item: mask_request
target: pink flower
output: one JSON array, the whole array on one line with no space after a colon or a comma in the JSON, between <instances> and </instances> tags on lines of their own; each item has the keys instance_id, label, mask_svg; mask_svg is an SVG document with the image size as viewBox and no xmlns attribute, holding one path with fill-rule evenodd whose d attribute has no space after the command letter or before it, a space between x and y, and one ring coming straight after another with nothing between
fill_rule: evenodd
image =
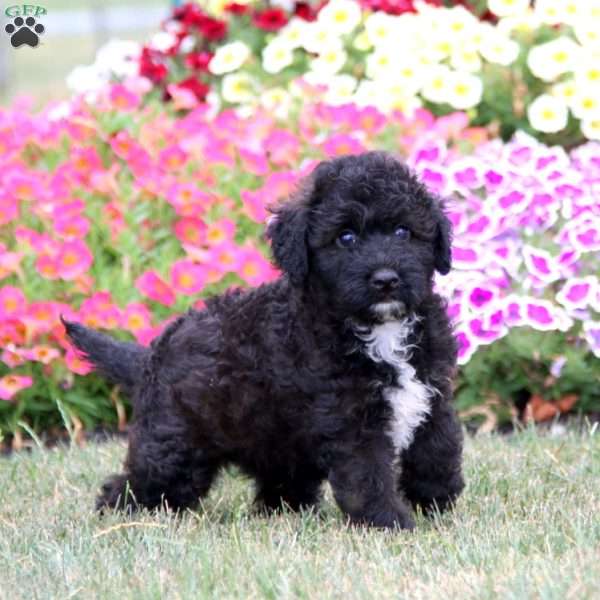
<instances>
[{"instance_id":1,"label":"pink flower","mask_svg":"<svg viewBox=\"0 0 600 600\"><path fill-rule=\"evenodd\" d=\"M11 400L15 394L22 390L27 388L33 385L32 377L26 376L12 375L10 374L0 378L0 399L7 401Z\"/></svg>"},{"instance_id":2,"label":"pink flower","mask_svg":"<svg viewBox=\"0 0 600 600\"><path fill-rule=\"evenodd\" d=\"M171 306L175 303L176 297L170 286L162 280L158 274L154 271L147 271L135 281L136 288L145 296L157 302L166 306Z\"/></svg>"},{"instance_id":3,"label":"pink flower","mask_svg":"<svg viewBox=\"0 0 600 600\"><path fill-rule=\"evenodd\" d=\"M110 87L109 98L112 104L115 109L125 111L132 110L138 107L142 98L133 92L122 84L116 84Z\"/></svg>"},{"instance_id":4,"label":"pink flower","mask_svg":"<svg viewBox=\"0 0 600 600\"><path fill-rule=\"evenodd\" d=\"M323 150L327 156L333 157L348 154L360 154L366 150L362 143L357 139L351 135L347 134L335 134L324 141L322 145Z\"/></svg>"},{"instance_id":5,"label":"pink flower","mask_svg":"<svg viewBox=\"0 0 600 600\"><path fill-rule=\"evenodd\" d=\"M189 295L196 294L202 291L206 283L206 269L201 266L196 264L189 260L184 260L175 261L171 267L171 282L174 290L178 293Z\"/></svg>"},{"instance_id":6,"label":"pink flower","mask_svg":"<svg viewBox=\"0 0 600 600\"><path fill-rule=\"evenodd\" d=\"M19 288L8 285L0 288L0 318L2 319L19 317L23 315L26 309L26 304L27 304L25 296Z\"/></svg>"},{"instance_id":7,"label":"pink flower","mask_svg":"<svg viewBox=\"0 0 600 600\"><path fill-rule=\"evenodd\" d=\"M240 264L237 270L237 274L249 285L256 286L274 279L278 276L278 272L264 256L257 249L250 247L246 247L240 253Z\"/></svg>"},{"instance_id":8,"label":"pink flower","mask_svg":"<svg viewBox=\"0 0 600 600\"><path fill-rule=\"evenodd\" d=\"M136 302L132 302L127 305L121 314L120 326L135 334L140 331L151 327L151 313L147 306L142 303Z\"/></svg>"},{"instance_id":9,"label":"pink flower","mask_svg":"<svg viewBox=\"0 0 600 600\"><path fill-rule=\"evenodd\" d=\"M93 367L73 350L74 349L70 348L66 351L65 358L65 362L68 368L74 373L81 375L86 375L93 370Z\"/></svg>"},{"instance_id":10,"label":"pink flower","mask_svg":"<svg viewBox=\"0 0 600 600\"><path fill-rule=\"evenodd\" d=\"M594 276L588 276L583 278L572 278L566 283L556 295L556 300L568 309L584 308L594 300L598 286L598 279Z\"/></svg>"},{"instance_id":11,"label":"pink flower","mask_svg":"<svg viewBox=\"0 0 600 600\"><path fill-rule=\"evenodd\" d=\"M557 267L555 258L550 255L547 251L527 245L523 247L523 256L525 264L529 272L536 277L545 282L553 282L560 278L560 273Z\"/></svg>"},{"instance_id":12,"label":"pink flower","mask_svg":"<svg viewBox=\"0 0 600 600\"><path fill-rule=\"evenodd\" d=\"M56 265L59 277L65 280L72 280L87 272L93 262L93 256L84 241L77 239L76 240L68 241L63 244L56 259Z\"/></svg>"},{"instance_id":13,"label":"pink flower","mask_svg":"<svg viewBox=\"0 0 600 600\"><path fill-rule=\"evenodd\" d=\"M78 238L84 238L90 230L90 224L88 219L79 215L70 216L57 219L54 223L54 229L58 236L62 237L63 239L72 240Z\"/></svg>"},{"instance_id":14,"label":"pink flower","mask_svg":"<svg viewBox=\"0 0 600 600\"><path fill-rule=\"evenodd\" d=\"M38 345L25 352L25 356L28 360L33 361L40 362L43 364L47 365L60 357L60 352L55 348L51 347L47 345Z\"/></svg>"},{"instance_id":15,"label":"pink flower","mask_svg":"<svg viewBox=\"0 0 600 600\"><path fill-rule=\"evenodd\" d=\"M178 220L174 226L174 231L176 236L182 244L184 248L189 245L197 247L205 243L206 239L207 226L202 219L191 217L185 217Z\"/></svg>"},{"instance_id":16,"label":"pink flower","mask_svg":"<svg viewBox=\"0 0 600 600\"><path fill-rule=\"evenodd\" d=\"M226 218L223 218L207 225L206 240L208 244L216 246L233 240L236 230L236 225L234 221Z\"/></svg>"}]
</instances>

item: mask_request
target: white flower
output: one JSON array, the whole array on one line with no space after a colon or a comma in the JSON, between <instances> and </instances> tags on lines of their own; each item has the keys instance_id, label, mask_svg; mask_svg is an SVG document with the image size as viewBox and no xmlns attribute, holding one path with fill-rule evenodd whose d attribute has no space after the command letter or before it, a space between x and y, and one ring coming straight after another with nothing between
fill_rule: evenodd
<instances>
[{"instance_id":1,"label":"white flower","mask_svg":"<svg viewBox=\"0 0 600 600\"><path fill-rule=\"evenodd\" d=\"M139 71L139 57L141 53L141 46L138 42L122 40L111 40L98 50L94 64L99 71L106 73L112 73L118 77L129 77L137 75Z\"/></svg>"},{"instance_id":2,"label":"white flower","mask_svg":"<svg viewBox=\"0 0 600 600\"><path fill-rule=\"evenodd\" d=\"M319 22L312 22L306 26L304 39L302 41L302 46L307 52L319 54L323 47L335 45L342 45L338 35L334 33L332 29Z\"/></svg>"},{"instance_id":3,"label":"white flower","mask_svg":"<svg viewBox=\"0 0 600 600\"><path fill-rule=\"evenodd\" d=\"M381 89L376 83L367 79L365 79L360 82L352 101L359 106L375 106L379 107L379 103L382 98Z\"/></svg>"},{"instance_id":4,"label":"white flower","mask_svg":"<svg viewBox=\"0 0 600 600\"><path fill-rule=\"evenodd\" d=\"M289 92L283 88L277 87L263 92L260 97L260 104L265 108L270 111L278 118L285 119L288 115L292 100Z\"/></svg>"},{"instance_id":5,"label":"white flower","mask_svg":"<svg viewBox=\"0 0 600 600\"><path fill-rule=\"evenodd\" d=\"M334 75L343 67L347 59L347 54L344 50L341 44L332 44L322 49L317 58L311 61L310 67L313 72L322 75Z\"/></svg>"},{"instance_id":6,"label":"white flower","mask_svg":"<svg viewBox=\"0 0 600 600\"><path fill-rule=\"evenodd\" d=\"M381 48L368 55L366 61L366 75L372 79L377 79L383 77L387 77L393 67L396 60L397 54L393 51L387 48Z\"/></svg>"},{"instance_id":7,"label":"white flower","mask_svg":"<svg viewBox=\"0 0 600 600\"><path fill-rule=\"evenodd\" d=\"M594 0L536 0L534 8L535 13L542 23L549 25L567 24L572 25L580 19L593 16L591 4Z\"/></svg>"},{"instance_id":8,"label":"white flower","mask_svg":"<svg viewBox=\"0 0 600 600\"><path fill-rule=\"evenodd\" d=\"M504 66L509 66L518 58L520 50L520 45L515 41L502 35L499 34L491 36L484 36L479 48L481 55L486 61Z\"/></svg>"},{"instance_id":9,"label":"white flower","mask_svg":"<svg viewBox=\"0 0 600 600\"><path fill-rule=\"evenodd\" d=\"M221 90L223 99L228 102L237 104L239 103L250 102L255 98L254 83L252 79L248 75L241 73L234 74L229 74L223 77Z\"/></svg>"},{"instance_id":10,"label":"white flower","mask_svg":"<svg viewBox=\"0 0 600 600\"><path fill-rule=\"evenodd\" d=\"M250 55L250 50L247 45L240 41L234 41L218 48L215 53L208 66L210 72L216 75L219 75L232 72L240 68Z\"/></svg>"},{"instance_id":11,"label":"white flower","mask_svg":"<svg viewBox=\"0 0 600 600\"><path fill-rule=\"evenodd\" d=\"M587 18L585 19L578 19L574 24L574 32L577 39L584 47L591 47L597 50L600 49L600 27L598 18Z\"/></svg>"},{"instance_id":12,"label":"white flower","mask_svg":"<svg viewBox=\"0 0 600 600\"><path fill-rule=\"evenodd\" d=\"M162 31L153 35L149 43L150 48L162 52L167 52L175 46L177 42L177 38L175 34L164 31Z\"/></svg>"},{"instance_id":13,"label":"white flower","mask_svg":"<svg viewBox=\"0 0 600 600\"><path fill-rule=\"evenodd\" d=\"M453 107L460 110L465 110L475 106L481 101L483 90L483 85L480 78L470 73L462 72L451 72L448 88L448 95L445 101Z\"/></svg>"},{"instance_id":14,"label":"white flower","mask_svg":"<svg viewBox=\"0 0 600 600\"><path fill-rule=\"evenodd\" d=\"M425 70L424 79L425 83L420 94L427 100L437 104L447 102L449 93L449 88L452 75L452 71L444 65L435 65Z\"/></svg>"},{"instance_id":15,"label":"white flower","mask_svg":"<svg viewBox=\"0 0 600 600\"><path fill-rule=\"evenodd\" d=\"M530 8L528 10L519 15L507 17L500 19L497 25L497 31L500 33L508 36L514 32L523 33L528 33L537 29L541 24L535 13Z\"/></svg>"},{"instance_id":16,"label":"white flower","mask_svg":"<svg viewBox=\"0 0 600 600\"><path fill-rule=\"evenodd\" d=\"M461 6L456 6L450 9L447 9L444 13L440 15L442 19L442 26L452 37L452 42L457 42L461 39L472 35L473 31L478 28L479 22L473 14Z\"/></svg>"},{"instance_id":17,"label":"white flower","mask_svg":"<svg viewBox=\"0 0 600 600\"><path fill-rule=\"evenodd\" d=\"M370 14L367 18L364 25L366 34L371 44L377 47L389 43L394 36L396 19L390 15L381 11L377 11Z\"/></svg>"},{"instance_id":18,"label":"white flower","mask_svg":"<svg viewBox=\"0 0 600 600\"><path fill-rule=\"evenodd\" d=\"M581 47L571 39L563 36L549 42L536 46L531 49L527 58L527 63L532 73L537 77L545 81L554 81L561 75L572 70L575 66L581 55Z\"/></svg>"},{"instance_id":19,"label":"white flower","mask_svg":"<svg viewBox=\"0 0 600 600\"><path fill-rule=\"evenodd\" d=\"M464 44L454 48L450 57L450 63L453 68L460 71L476 72L481 69L482 63L476 47L468 44Z\"/></svg>"},{"instance_id":20,"label":"white flower","mask_svg":"<svg viewBox=\"0 0 600 600\"><path fill-rule=\"evenodd\" d=\"M408 57L405 57L394 62L384 83L395 88L398 87L403 88L405 96L412 96L419 92L425 81L423 66L416 60Z\"/></svg>"},{"instance_id":21,"label":"white flower","mask_svg":"<svg viewBox=\"0 0 600 600\"><path fill-rule=\"evenodd\" d=\"M76 93L84 93L100 91L107 83L109 79L108 74L100 70L94 65L87 66L81 65L74 68L66 78L66 83L69 89Z\"/></svg>"},{"instance_id":22,"label":"white flower","mask_svg":"<svg viewBox=\"0 0 600 600\"><path fill-rule=\"evenodd\" d=\"M524 13L529 8L530 2L529 0L488 0L488 9L498 17L505 17L517 15Z\"/></svg>"},{"instance_id":23,"label":"white flower","mask_svg":"<svg viewBox=\"0 0 600 600\"><path fill-rule=\"evenodd\" d=\"M317 18L318 22L331 29L336 33L340 35L351 33L361 21L361 9L359 3L353 0L332 0L320 10Z\"/></svg>"},{"instance_id":24,"label":"white flower","mask_svg":"<svg viewBox=\"0 0 600 600\"><path fill-rule=\"evenodd\" d=\"M291 65L294 59L293 50L288 44L282 42L277 37L262 50L263 69L268 73L273 74L278 73L288 66Z\"/></svg>"},{"instance_id":25,"label":"white flower","mask_svg":"<svg viewBox=\"0 0 600 600\"><path fill-rule=\"evenodd\" d=\"M577 87L574 80L567 80L552 86L551 91L552 95L562 100L569 105L571 101L574 97L577 92Z\"/></svg>"},{"instance_id":26,"label":"white flower","mask_svg":"<svg viewBox=\"0 0 600 600\"><path fill-rule=\"evenodd\" d=\"M422 106L421 100L414 94L410 93L401 82L388 82L381 90L381 98L380 105L383 110L387 112L394 110L398 110L408 116L412 116L415 110Z\"/></svg>"},{"instance_id":27,"label":"white flower","mask_svg":"<svg viewBox=\"0 0 600 600\"><path fill-rule=\"evenodd\" d=\"M286 43L291 48L297 48L302 46L302 41L307 31L307 22L297 17L293 17L280 31L277 38L280 39L282 43Z\"/></svg>"},{"instance_id":28,"label":"white flower","mask_svg":"<svg viewBox=\"0 0 600 600\"><path fill-rule=\"evenodd\" d=\"M537 131L548 133L555 133L565 128L568 121L568 108L565 102L559 98L548 94L542 94L535 99L528 107L527 112L530 125Z\"/></svg>"},{"instance_id":29,"label":"white flower","mask_svg":"<svg viewBox=\"0 0 600 600\"><path fill-rule=\"evenodd\" d=\"M355 90L357 86L357 81L355 77L347 74L340 74L331 78L328 84L328 89L325 97L325 101L330 104L335 105L343 104L351 102Z\"/></svg>"},{"instance_id":30,"label":"white flower","mask_svg":"<svg viewBox=\"0 0 600 600\"><path fill-rule=\"evenodd\" d=\"M296 0L270 0L270 5L274 7L278 7L288 12L292 12L294 9L296 4Z\"/></svg>"},{"instance_id":31,"label":"white flower","mask_svg":"<svg viewBox=\"0 0 600 600\"><path fill-rule=\"evenodd\" d=\"M578 86L584 87L591 86L596 86L596 94L600 94L600 56L591 56L593 57L583 59L575 66L574 73L575 80Z\"/></svg>"},{"instance_id":32,"label":"white flower","mask_svg":"<svg viewBox=\"0 0 600 600\"><path fill-rule=\"evenodd\" d=\"M585 120L581 122L581 130L583 134L587 139L594 140L600 140L600 119L595 120Z\"/></svg>"},{"instance_id":33,"label":"white flower","mask_svg":"<svg viewBox=\"0 0 600 600\"><path fill-rule=\"evenodd\" d=\"M579 119L589 121L600 120L600 95L597 88L591 86L585 87L581 87L577 86L575 93L568 104L574 116Z\"/></svg>"}]
</instances>

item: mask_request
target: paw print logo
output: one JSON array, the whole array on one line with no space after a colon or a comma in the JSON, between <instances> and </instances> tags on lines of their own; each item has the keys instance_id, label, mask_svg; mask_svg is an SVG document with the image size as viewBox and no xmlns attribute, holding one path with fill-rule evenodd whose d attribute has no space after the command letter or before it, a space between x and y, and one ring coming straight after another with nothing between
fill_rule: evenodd
<instances>
[{"instance_id":1,"label":"paw print logo","mask_svg":"<svg viewBox=\"0 0 600 600\"><path fill-rule=\"evenodd\" d=\"M39 44L39 35L43 34L45 30L44 26L40 23L36 24L36 20L30 16L25 19L19 16L13 20L13 22L6 25L5 30L7 34L11 35L10 39L12 46L16 48L24 44L35 47Z\"/></svg>"}]
</instances>

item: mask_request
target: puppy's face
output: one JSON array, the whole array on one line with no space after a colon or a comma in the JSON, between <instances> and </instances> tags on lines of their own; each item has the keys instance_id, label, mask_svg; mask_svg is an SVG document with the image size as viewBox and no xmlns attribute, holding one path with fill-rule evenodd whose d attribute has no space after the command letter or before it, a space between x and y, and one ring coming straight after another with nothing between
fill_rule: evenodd
<instances>
[{"instance_id":1,"label":"puppy's face","mask_svg":"<svg viewBox=\"0 0 600 600\"><path fill-rule=\"evenodd\" d=\"M325 297L328 305L341 319L352 318L365 322L395 319L417 307L431 291L434 269L446 274L450 268L450 225L439 204L401 163L384 153L368 153L363 155L344 157L320 164L298 198L280 208L268 232L272 240L275 260L297 286L308 285Z\"/></svg>"}]
</instances>

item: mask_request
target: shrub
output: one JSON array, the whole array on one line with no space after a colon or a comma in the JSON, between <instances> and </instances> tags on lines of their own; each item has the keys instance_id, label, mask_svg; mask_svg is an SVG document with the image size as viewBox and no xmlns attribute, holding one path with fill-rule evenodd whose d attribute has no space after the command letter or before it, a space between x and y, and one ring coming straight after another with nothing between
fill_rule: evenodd
<instances>
[{"instance_id":1,"label":"shrub","mask_svg":"<svg viewBox=\"0 0 600 600\"><path fill-rule=\"evenodd\" d=\"M449 8L438 0L331 0L313 7L308 3L286 3L290 11L256 2L230 3L203 3L224 10L215 18L193 2L176 9L152 40L136 53L127 45L126 52L133 53L132 62L120 61L116 73L137 71L149 81L148 95L174 101L179 108L191 108L206 99L218 105L243 107L247 111L260 107L285 113L295 92L294 83L300 75L313 84L326 87L328 103L373 105L385 113L398 109L408 113L422 106L438 115L466 109L473 125L493 124L505 141L517 130L524 130L548 143L571 147L587 139L600 139L600 70L596 61L600 47L600 8L597 3L537 0L531 9L529 0L494 0L466 3L474 12L455 2ZM95 67L78 69L70 81L78 91L103 85L114 66L114 52L104 50Z\"/></svg>"}]
</instances>

